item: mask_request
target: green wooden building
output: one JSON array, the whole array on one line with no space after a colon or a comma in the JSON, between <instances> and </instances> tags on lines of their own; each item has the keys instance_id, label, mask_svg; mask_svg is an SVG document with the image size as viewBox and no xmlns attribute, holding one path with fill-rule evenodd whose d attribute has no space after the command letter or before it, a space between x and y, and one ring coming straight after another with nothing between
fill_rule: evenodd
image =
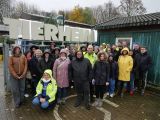
<instances>
[{"instance_id":1,"label":"green wooden building","mask_svg":"<svg viewBox=\"0 0 160 120\"><path fill-rule=\"evenodd\" d=\"M158 13L154 13L142 15L127 17L120 17L114 18L110 20L100 24L97 24L95 27L96 30L98 30L98 43L100 44L102 43L115 44L124 40L126 40L129 44L129 45L131 48L133 44L136 43L147 46L148 51L152 58L153 64L152 68L150 70L148 78L149 83L156 86L160 86L160 12L156 12Z\"/></svg>"}]
</instances>

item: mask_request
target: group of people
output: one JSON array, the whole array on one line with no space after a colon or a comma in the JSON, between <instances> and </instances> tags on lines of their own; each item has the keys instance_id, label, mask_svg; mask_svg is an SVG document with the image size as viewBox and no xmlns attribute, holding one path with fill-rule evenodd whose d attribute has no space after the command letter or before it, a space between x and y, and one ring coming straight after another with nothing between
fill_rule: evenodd
<instances>
[{"instance_id":1,"label":"group of people","mask_svg":"<svg viewBox=\"0 0 160 120\"><path fill-rule=\"evenodd\" d=\"M74 106L76 107L80 106L83 100L86 109L90 111L90 105L101 107L103 103L104 94L110 97L114 97L115 95L119 95L123 98L125 92L129 91L131 96L133 96L135 90L139 90L142 96L144 95L147 79L148 71L152 64L151 59L147 52L147 48L138 44L134 44L133 49L129 49L125 41L116 45L111 45L103 43L103 44L99 46L87 45L80 46L72 45L57 47L55 43L51 43L50 48L43 51L43 52L36 46L31 46L30 50L23 55L19 46L15 46L9 59L9 68L11 75L11 86L15 107L20 107L24 100L24 95L27 96L28 90L30 87L31 92L34 97L32 101L33 105L40 105L41 108L46 109L55 105L55 104L64 105L66 104L66 100L68 89L70 85L74 85L75 91L77 95L76 100ZM94 100L94 94L96 97Z\"/></svg>"}]
</instances>

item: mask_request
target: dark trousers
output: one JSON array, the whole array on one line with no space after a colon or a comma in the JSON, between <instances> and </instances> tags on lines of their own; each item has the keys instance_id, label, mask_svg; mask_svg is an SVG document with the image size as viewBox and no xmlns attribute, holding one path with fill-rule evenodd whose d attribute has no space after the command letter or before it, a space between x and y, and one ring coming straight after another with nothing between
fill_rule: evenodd
<instances>
[{"instance_id":1,"label":"dark trousers","mask_svg":"<svg viewBox=\"0 0 160 120\"><path fill-rule=\"evenodd\" d=\"M90 86L89 82L83 81L85 82L81 83L74 82L75 88L77 95L76 103L77 101L77 103L81 103L82 99L83 97L84 99L85 106L86 105L90 104L89 103L89 96L90 90L89 91L90 87Z\"/></svg>"},{"instance_id":2,"label":"dark trousers","mask_svg":"<svg viewBox=\"0 0 160 120\"><path fill-rule=\"evenodd\" d=\"M67 88L62 88L58 87L58 101L59 101L66 97L67 95Z\"/></svg>"},{"instance_id":3,"label":"dark trousers","mask_svg":"<svg viewBox=\"0 0 160 120\"><path fill-rule=\"evenodd\" d=\"M11 90L12 92L15 105L19 105L20 103L24 101L25 86L25 79L21 79L19 80L15 79L12 75L10 81L11 79Z\"/></svg>"},{"instance_id":4,"label":"dark trousers","mask_svg":"<svg viewBox=\"0 0 160 120\"><path fill-rule=\"evenodd\" d=\"M147 82L147 78L148 72L140 72L139 77L139 89L141 90L145 90Z\"/></svg>"},{"instance_id":5,"label":"dark trousers","mask_svg":"<svg viewBox=\"0 0 160 120\"><path fill-rule=\"evenodd\" d=\"M104 85L97 85L95 86L95 90L96 98L104 99L103 98L106 88L106 86Z\"/></svg>"},{"instance_id":6,"label":"dark trousers","mask_svg":"<svg viewBox=\"0 0 160 120\"><path fill-rule=\"evenodd\" d=\"M95 86L91 84L93 83L90 82L90 102L93 102L94 100L94 96L93 98L94 92L94 90Z\"/></svg>"}]
</instances>

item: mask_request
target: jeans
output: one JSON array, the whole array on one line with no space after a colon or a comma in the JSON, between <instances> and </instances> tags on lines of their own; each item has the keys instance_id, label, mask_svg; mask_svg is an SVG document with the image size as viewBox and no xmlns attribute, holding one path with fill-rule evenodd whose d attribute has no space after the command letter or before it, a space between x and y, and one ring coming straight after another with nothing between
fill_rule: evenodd
<instances>
[{"instance_id":1,"label":"jeans","mask_svg":"<svg viewBox=\"0 0 160 120\"><path fill-rule=\"evenodd\" d=\"M108 90L109 94L113 94L115 90L115 80L111 78L109 80L109 86Z\"/></svg>"},{"instance_id":2,"label":"jeans","mask_svg":"<svg viewBox=\"0 0 160 120\"><path fill-rule=\"evenodd\" d=\"M141 90L145 90L147 82L147 80L148 72L140 72L140 75L139 86Z\"/></svg>"},{"instance_id":3,"label":"jeans","mask_svg":"<svg viewBox=\"0 0 160 120\"><path fill-rule=\"evenodd\" d=\"M47 101L43 103L40 103L40 99L37 97L35 97L32 102L33 105L40 105L42 109L45 109L49 107L49 102Z\"/></svg>"},{"instance_id":4,"label":"jeans","mask_svg":"<svg viewBox=\"0 0 160 120\"><path fill-rule=\"evenodd\" d=\"M67 88L59 88L58 86L58 101L62 100L63 99L67 96Z\"/></svg>"},{"instance_id":5,"label":"jeans","mask_svg":"<svg viewBox=\"0 0 160 120\"><path fill-rule=\"evenodd\" d=\"M19 80L15 79L12 75L11 78L11 90L12 92L15 105L19 105L20 103L24 101L25 86L25 79L21 79Z\"/></svg>"},{"instance_id":6,"label":"jeans","mask_svg":"<svg viewBox=\"0 0 160 120\"><path fill-rule=\"evenodd\" d=\"M130 80L130 91L134 91L134 80L135 78L134 73L131 73Z\"/></svg>"}]
</instances>

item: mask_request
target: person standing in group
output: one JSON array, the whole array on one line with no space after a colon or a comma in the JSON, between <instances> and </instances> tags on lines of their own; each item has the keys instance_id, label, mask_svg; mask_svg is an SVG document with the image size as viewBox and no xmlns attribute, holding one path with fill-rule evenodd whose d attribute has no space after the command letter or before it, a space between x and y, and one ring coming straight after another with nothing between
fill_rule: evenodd
<instances>
[{"instance_id":1,"label":"person standing in group","mask_svg":"<svg viewBox=\"0 0 160 120\"><path fill-rule=\"evenodd\" d=\"M54 107L56 102L57 85L57 84L55 79L53 79L52 74L52 70L48 69L46 69L43 74L43 75L38 84L36 88L36 94L32 102L34 106L35 105L40 105L42 109L46 109Z\"/></svg>"},{"instance_id":2,"label":"person standing in group","mask_svg":"<svg viewBox=\"0 0 160 120\"><path fill-rule=\"evenodd\" d=\"M143 96L144 95L147 82L147 78L148 72L150 68L152 65L152 61L150 56L147 51L146 47L142 46L144 47L141 47L141 53L139 61L139 87L141 91L141 95Z\"/></svg>"},{"instance_id":3,"label":"person standing in group","mask_svg":"<svg viewBox=\"0 0 160 120\"><path fill-rule=\"evenodd\" d=\"M109 82L108 93L111 98L114 97L115 93L114 94L115 90L116 81L118 78L118 65L116 61L114 59L113 55L110 55L108 59L110 71L109 76Z\"/></svg>"},{"instance_id":4,"label":"person standing in group","mask_svg":"<svg viewBox=\"0 0 160 120\"><path fill-rule=\"evenodd\" d=\"M109 64L107 62L107 54L104 52L99 52L98 55L98 60L95 62L93 70L93 74L94 78L93 76L94 80L93 78L92 83L93 84L95 85L95 89L96 99L94 103L93 102L93 106L96 106L101 107L103 103L103 97L106 90L106 86L110 85L109 84Z\"/></svg>"},{"instance_id":5,"label":"person standing in group","mask_svg":"<svg viewBox=\"0 0 160 120\"><path fill-rule=\"evenodd\" d=\"M118 93L120 92L122 98L124 95L125 90L126 92L127 84L130 80L130 76L133 66L133 60L131 56L129 56L129 50L126 46L125 48L123 48L121 52L123 54L119 57L118 62L118 66L119 70L118 81L119 79L118 84Z\"/></svg>"},{"instance_id":6,"label":"person standing in group","mask_svg":"<svg viewBox=\"0 0 160 120\"><path fill-rule=\"evenodd\" d=\"M13 55L9 57L9 70L11 74L11 88L12 92L15 105L16 108L20 107L20 106L23 102L24 101L25 87L25 78L27 70L27 60L25 56L23 54L22 56L21 48L19 46L15 46L13 49L12 54Z\"/></svg>"},{"instance_id":7,"label":"person standing in group","mask_svg":"<svg viewBox=\"0 0 160 120\"><path fill-rule=\"evenodd\" d=\"M29 62L29 69L31 73L32 79L32 90L33 88L32 92L34 92L32 94L34 95L36 91L36 87L42 75L39 67L39 63L41 59L42 53L43 52L39 49L38 48L35 52L35 56L33 56L31 60Z\"/></svg>"},{"instance_id":8,"label":"person standing in group","mask_svg":"<svg viewBox=\"0 0 160 120\"><path fill-rule=\"evenodd\" d=\"M52 71L53 66L54 62L53 64L54 61L53 60L49 49L46 49L43 54L42 58L39 62L39 66L41 74L42 75L46 69L51 69Z\"/></svg>"},{"instance_id":9,"label":"person standing in group","mask_svg":"<svg viewBox=\"0 0 160 120\"><path fill-rule=\"evenodd\" d=\"M29 69L29 63L32 58L31 54L32 56L31 51L26 51L25 54L24 54L27 60L28 67L26 75L25 86L25 96L26 98L29 97L29 88L31 88L31 82L32 78L31 73Z\"/></svg>"},{"instance_id":10,"label":"person standing in group","mask_svg":"<svg viewBox=\"0 0 160 120\"><path fill-rule=\"evenodd\" d=\"M69 79L70 81L74 81L74 84L77 96L76 101L74 106L76 107L80 106L81 102L82 102L82 98L84 98L84 100L85 106L87 110L90 110L89 99L89 95L90 89L89 91L90 85L90 81L91 81L93 77L92 72L92 66L89 60L85 58L84 57L82 52L81 51L77 51L75 55L76 59L70 62L72 63L69 66L69 71L68 69L69 75Z\"/></svg>"},{"instance_id":11,"label":"person standing in group","mask_svg":"<svg viewBox=\"0 0 160 120\"><path fill-rule=\"evenodd\" d=\"M60 57L55 61L53 69L54 77L56 79L58 86L58 104L65 104L65 99L67 95L67 88L69 87L68 72L68 66L70 63L70 61L68 57L67 58L67 53L66 49L62 49L60 52Z\"/></svg>"},{"instance_id":12,"label":"person standing in group","mask_svg":"<svg viewBox=\"0 0 160 120\"><path fill-rule=\"evenodd\" d=\"M130 90L130 95L133 96L135 87L134 83L135 79L135 60L133 56L133 50L131 50L130 49L129 54L132 58L133 60L133 66L130 76L130 85L129 92Z\"/></svg>"},{"instance_id":13,"label":"person standing in group","mask_svg":"<svg viewBox=\"0 0 160 120\"><path fill-rule=\"evenodd\" d=\"M93 50L93 46L92 45L88 45L87 50L87 52L84 56L84 58L87 58L90 62L92 66L92 69L97 59L97 55L95 54ZM92 83L90 83L90 101L93 102L94 101L93 97L94 91L94 85L93 87Z\"/></svg>"}]
</instances>

